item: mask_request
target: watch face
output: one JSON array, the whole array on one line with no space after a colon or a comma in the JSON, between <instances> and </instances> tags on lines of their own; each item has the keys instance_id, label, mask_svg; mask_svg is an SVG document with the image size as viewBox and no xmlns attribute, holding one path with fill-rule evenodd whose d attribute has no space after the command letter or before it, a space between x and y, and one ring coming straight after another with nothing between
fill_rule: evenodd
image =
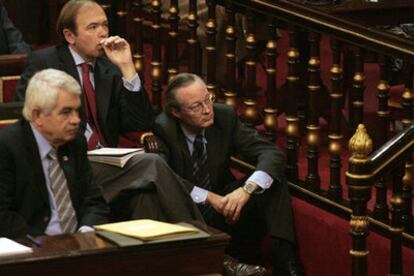
<instances>
[{"instance_id":1,"label":"watch face","mask_svg":"<svg viewBox=\"0 0 414 276\"><path fill-rule=\"evenodd\" d=\"M252 194L254 192L255 188L253 184L251 183L246 183L243 187L244 189L247 193Z\"/></svg>"}]
</instances>

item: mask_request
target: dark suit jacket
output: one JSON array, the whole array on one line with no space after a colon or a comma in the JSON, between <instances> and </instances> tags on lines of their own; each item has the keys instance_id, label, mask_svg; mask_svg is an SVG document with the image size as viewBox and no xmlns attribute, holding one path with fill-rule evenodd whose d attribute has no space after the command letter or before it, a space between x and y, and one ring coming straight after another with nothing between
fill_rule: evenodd
<instances>
[{"instance_id":1,"label":"dark suit jacket","mask_svg":"<svg viewBox=\"0 0 414 276\"><path fill-rule=\"evenodd\" d=\"M38 235L43 234L50 220L50 207L47 189L38 148L32 129L27 121L22 120L17 123L0 130L0 235L13 238L27 234ZM58 151L58 158L67 180L71 198L78 220L79 226L106 223L109 210L103 198L99 189L92 180L92 172L86 156L86 142L83 136L79 136L74 140L60 147Z\"/></svg>"},{"instance_id":2,"label":"dark suit jacket","mask_svg":"<svg viewBox=\"0 0 414 276\"><path fill-rule=\"evenodd\" d=\"M230 170L231 156L237 156L256 165L256 169L264 171L274 179L271 189L263 194L267 197L260 200L265 206L259 208L267 213L262 215L267 219L271 234L294 241L293 223L290 199L284 174L285 160L283 153L273 144L263 138L254 130L245 126L240 122L234 108L221 104L214 104L214 110L215 116L213 125L205 129L205 137L207 141L207 150L210 179L213 192L224 195L234 190L234 177ZM162 112L155 120L154 132L160 139L160 153L166 160L172 169L180 176L191 181L193 169L191 158L186 141L178 120Z\"/></svg>"},{"instance_id":3,"label":"dark suit jacket","mask_svg":"<svg viewBox=\"0 0 414 276\"><path fill-rule=\"evenodd\" d=\"M147 95L143 89L139 93L134 93L124 88L122 80L122 75L118 68L105 57L101 57L96 60L94 72L97 111L98 119L102 131L109 146L117 146L118 142L118 138L120 134L131 131L146 131L151 129L153 121L153 115L152 108ZM29 79L38 71L48 68L54 68L64 71L74 77L80 83L78 72L72 56L67 45L59 45L32 52L28 57L26 67L17 86L16 96L16 100L20 101L24 101L25 92ZM81 115L82 119L82 126L85 127L85 114L83 110Z\"/></svg>"},{"instance_id":4,"label":"dark suit jacket","mask_svg":"<svg viewBox=\"0 0 414 276\"><path fill-rule=\"evenodd\" d=\"M28 53L31 51L30 46L24 41L21 33L14 25L9 18L6 9L0 1L0 54Z\"/></svg>"}]
</instances>

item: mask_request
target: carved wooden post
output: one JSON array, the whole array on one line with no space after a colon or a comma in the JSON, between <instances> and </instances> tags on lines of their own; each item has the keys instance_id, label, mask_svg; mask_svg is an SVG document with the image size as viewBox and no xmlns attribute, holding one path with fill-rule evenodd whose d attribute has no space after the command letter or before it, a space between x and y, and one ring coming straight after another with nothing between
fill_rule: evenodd
<instances>
[{"instance_id":1,"label":"carved wooden post","mask_svg":"<svg viewBox=\"0 0 414 276\"><path fill-rule=\"evenodd\" d=\"M402 234L403 230L402 223L402 213L403 201L401 196L402 190L402 178L404 174L404 168L402 163L397 168L393 170L393 193L391 201L391 223L389 229L391 236L390 267L390 271L389 275L402 275L403 268L402 265Z\"/></svg>"},{"instance_id":2,"label":"carved wooden post","mask_svg":"<svg viewBox=\"0 0 414 276\"><path fill-rule=\"evenodd\" d=\"M117 34L120 36L126 38L124 39L128 39L127 36L127 17L128 13L126 9L126 0L122 0L118 5L118 7L120 7L116 13L118 17L117 27Z\"/></svg>"},{"instance_id":3,"label":"carved wooden post","mask_svg":"<svg viewBox=\"0 0 414 276\"><path fill-rule=\"evenodd\" d=\"M152 8L151 12L152 16L152 59L151 63L152 67L151 75L152 79L152 88L151 86L152 94L152 102L155 113L159 113L161 110L161 71L162 73L161 64L161 31L160 27L161 17L161 4L159 0L154 0L151 2Z\"/></svg>"},{"instance_id":4,"label":"carved wooden post","mask_svg":"<svg viewBox=\"0 0 414 276\"><path fill-rule=\"evenodd\" d=\"M343 99L343 70L341 66L341 44L335 39L331 39L331 46L333 58L333 64L331 70L332 91L330 95L331 101L331 117L329 138L330 142L329 144L330 160L330 181L328 191L328 196L335 200L342 200L341 170L341 162L342 142L343 136L340 127L341 108Z\"/></svg>"},{"instance_id":5,"label":"carved wooden post","mask_svg":"<svg viewBox=\"0 0 414 276\"><path fill-rule=\"evenodd\" d=\"M236 96L237 98L236 89L236 82L235 78L236 70L235 47L236 43L235 28L234 29L235 21L235 14L233 8L233 6L230 1L226 1L226 13L228 24L226 31L226 43L227 47L226 52L227 83L226 84L224 93L225 103L228 105L236 107Z\"/></svg>"},{"instance_id":6,"label":"carved wooden post","mask_svg":"<svg viewBox=\"0 0 414 276\"><path fill-rule=\"evenodd\" d=\"M276 140L276 133L278 125L277 115L276 100L276 76L277 70L276 66L277 54L277 40L278 36L275 21L269 17L269 38L268 42L266 46L267 50L266 52L267 58L267 66L266 70L267 76L267 90L266 88L267 104L264 110L264 124L266 131L265 133L270 140Z\"/></svg>"},{"instance_id":7,"label":"carved wooden post","mask_svg":"<svg viewBox=\"0 0 414 276\"><path fill-rule=\"evenodd\" d=\"M180 20L179 13L178 0L171 0L170 2L169 15L168 20L170 24L170 29L168 33L169 40L168 45L165 50L169 53L167 55L168 69L168 78L169 80L178 74L179 70L178 57L178 43L179 21Z\"/></svg>"},{"instance_id":8,"label":"carved wooden post","mask_svg":"<svg viewBox=\"0 0 414 276\"><path fill-rule=\"evenodd\" d=\"M371 196L371 187L369 183L364 182L364 179L359 178L360 166L367 162L367 157L373 147L371 138L368 135L364 126L365 125L360 124L357 129L356 132L349 142L349 148L352 154L349 160L349 167L346 173L346 182L348 186L349 196L352 209L352 213L350 223L350 233L352 237L352 249L349 251L352 259L352 275L357 276L367 275L367 257L369 253L366 247L366 239L369 233L369 222L367 214L367 203Z\"/></svg>"},{"instance_id":9,"label":"carved wooden post","mask_svg":"<svg viewBox=\"0 0 414 276\"><path fill-rule=\"evenodd\" d=\"M246 98L243 103L244 103L244 109L243 113L241 117L244 122L249 126L253 126L260 122L260 116L257 109L257 105L255 92L256 84L256 43L257 43L255 35L256 27L254 15L252 10L247 10L246 15L247 24L246 47L248 52L247 57L245 68L246 68Z\"/></svg>"},{"instance_id":10,"label":"carved wooden post","mask_svg":"<svg viewBox=\"0 0 414 276\"><path fill-rule=\"evenodd\" d=\"M361 48L357 47L355 48L353 56L355 65L354 68L354 73L352 86L350 98L349 112L351 125L355 128L359 124L363 122L363 109L364 105L363 96L365 88L364 84L365 78L364 72L363 51Z\"/></svg>"},{"instance_id":11,"label":"carved wooden post","mask_svg":"<svg viewBox=\"0 0 414 276\"><path fill-rule=\"evenodd\" d=\"M308 148L307 152L308 166L308 173L305 180L307 187L313 190L320 190L320 178L318 173L319 145L320 133L318 103L318 96L321 90L320 67L320 56L319 51L320 35L311 31L309 34L310 50L310 57L308 66L309 78L308 88L309 98L309 110L307 128L307 142Z\"/></svg>"},{"instance_id":12,"label":"carved wooden post","mask_svg":"<svg viewBox=\"0 0 414 276\"><path fill-rule=\"evenodd\" d=\"M298 74L298 65L300 61L300 56L297 43L297 30L294 26L289 26L290 47L288 53L288 69L287 84L286 106L286 133L287 139L286 143L287 155L286 173L289 180L294 181L298 180L298 143L300 135L299 123L299 119L297 115L297 104L296 91L299 79Z\"/></svg>"},{"instance_id":13,"label":"carved wooden post","mask_svg":"<svg viewBox=\"0 0 414 276\"><path fill-rule=\"evenodd\" d=\"M388 106L389 90L390 88L387 80L389 71L389 58L385 56L381 56L379 64L380 64L380 81L377 87L378 93L378 109L377 114L378 118L378 122L380 125L378 136L378 146L382 145L388 140L389 120L390 115L389 113ZM381 177L375 184L376 192L376 201L373 214L376 219L384 221L388 220L387 192L387 186L385 177Z\"/></svg>"},{"instance_id":14,"label":"carved wooden post","mask_svg":"<svg viewBox=\"0 0 414 276\"><path fill-rule=\"evenodd\" d=\"M207 64L207 77L206 82L208 91L213 94L217 96L216 73L216 35L217 31L216 30L217 26L216 21L216 16L215 12L216 8L216 0L206 0L208 8L208 19L206 23L207 43L205 50L206 50Z\"/></svg>"},{"instance_id":15,"label":"carved wooden post","mask_svg":"<svg viewBox=\"0 0 414 276\"><path fill-rule=\"evenodd\" d=\"M136 71L139 75L143 76L144 72L144 58L143 35L143 20L144 22L143 13L143 7L142 0L135 0L133 3L134 19L133 19L135 26L135 51L133 55L134 62ZM144 77L141 77L141 81L144 82Z\"/></svg>"},{"instance_id":16,"label":"carved wooden post","mask_svg":"<svg viewBox=\"0 0 414 276\"><path fill-rule=\"evenodd\" d=\"M187 40L189 52L189 72L199 75L201 71L200 60L201 53L200 52L200 46L197 34L198 23L197 8L197 0L189 0L189 10L188 21L189 35Z\"/></svg>"},{"instance_id":17,"label":"carved wooden post","mask_svg":"<svg viewBox=\"0 0 414 276\"><path fill-rule=\"evenodd\" d=\"M408 156L405 166L405 172L404 176L402 180L403 184L402 188L403 210L402 219L402 223L404 227L407 232L411 231L413 227L412 206L412 186L414 182L414 164L412 156ZM413 87L413 65L407 63L405 67L407 73L407 77L405 80L405 86L404 91L402 97L402 105L404 109L404 116L402 120L403 127L409 127L413 122L413 118L414 96L412 91Z\"/></svg>"}]
</instances>

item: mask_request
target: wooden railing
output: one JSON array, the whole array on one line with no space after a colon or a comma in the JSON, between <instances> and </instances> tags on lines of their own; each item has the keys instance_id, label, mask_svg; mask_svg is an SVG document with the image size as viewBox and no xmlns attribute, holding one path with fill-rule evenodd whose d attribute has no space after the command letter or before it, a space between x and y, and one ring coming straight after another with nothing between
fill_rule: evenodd
<instances>
[{"instance_id":1,"label":"wooden railing","mask_svg":"<svg viewBox=\"0 0 414 276\"><path fill-rule=\"evenodd\" d=\"M244 122L252 126L262 125L269 139L284 141L287 158L287 173L289 180L302 190L335 206L345 212L352 212L351 224L354 241L351 254L354 259L353 275L366 275L366 267L363 263L367 253L362 245L368 230L368 220L390 231L392 236L404 237L404 241L413 242L412 197L413 168L411 159L405 156L406 166L394 174L394 183L401 183L393 188L393 203L390 209L387 205L387 170L380 174L360 191L348 177L349 186L348 197L344 196L346 190L343 182L344 174L341 170L351 152L343 145L357 129L357 125L366 122L364 93L376 93L378 101L375 120L368 123L376 126L372 144L374 148L379 148L389 155L383 146L395 132L390 127L395 120L390 111L389 96L390 92L389 75L392 59L397 58L403 59L405 76L402 82L400 104L403 115L400 120L404 129L411 126L413 115L413 83L414 41L379 30L364 23L376 19L348 19L344 8L337 13L333 7L315 7L303 5L301 1L289 0L269 1L265 0L243 1L206 1L208 8L208 21L198 21L196 0L188 0L189 14L180 14L177 1L151 1L152 39L146 40L141 37L144 31L142 7L143 1L135 0L132 11L135 15L135 53L137 69L142 76L151 71L151 76L145 79L151 82L150 90L155 110L160 111L162 89L167 79L184 70L203 75L210 92L217 94L221 101L237 107ZM289 44L287 55L287 78L281 83L277 82L278 71L277 60L281 57L277 47L281 36L288 36ZM217 41L215 35L221 26L217 26L216 5L225 7L225 40ZM327 184L320 177L320 155L326 148L329 155L329 180ZM246 50L244 75L240 73L235 43L243 38ZM215 74L217 58L226 58L226 83L220 85ZM144 41L151 41L152 56L151 70L144 70ZM330 40L330 61L322 60L320 53L321 38ZM167 6L168 22L164 22L164 26L168 26L168 37L160 37L160 29L162 25L161 6ZM203 45L204 55L200 55L200 41L197 35L198 26L205 24L207 42ZM257 76L259 62L265 66L266 82L260 91ZM364 70L366 62L378 64L379 72L376 76L366 74ZM179 48L187 47L187 67L179 67ZM399 256L393 246L391 273L400 273L401 264L393 265ZM303 153L307 158L307 172L303 175L299 173L298 164ZM236 31L239 15L243 15L244 37L238 37ZM186 45L182 45L177 36L184 17ZM330 63L330 77L322 76L320 65ZM376 88L368 90L366 86L367 78L376 78ZM371 197L376 199L372 212L366 211L366 203ZM217 47L226 47L226 57L217 56ZM266 41L265 53L258 53L258 46L262 40ZM258 37L257 28L267 29L266 37ZM343 117L348 117L349 129L344 129ZM356 157L351 157L350 172L359 166L352 163ZM320 124L320 117L326 118L328 125ZM375 186L375 196L371 196L371 190L367 187ZM413 9L409 2L403 10ZM284 133L279 130L281 124L285 124ZM161 54L164 48L167 57L163 59ZM398 157L399 162L403 161L402 153ZM167 72L167 78L163 78L163 72ZM243 85L240 90L240 74ZM411 152L408 147L403 154ZM326 134L328 142L323 143ZM308 99L305 103L300 97ZM393 218L388 221L389 213ZM325 103L321 107L321 98ZM208 58L201 61L201 56ZM201 62L205 64L203 71Z\"/></svg>"}]
</instances>

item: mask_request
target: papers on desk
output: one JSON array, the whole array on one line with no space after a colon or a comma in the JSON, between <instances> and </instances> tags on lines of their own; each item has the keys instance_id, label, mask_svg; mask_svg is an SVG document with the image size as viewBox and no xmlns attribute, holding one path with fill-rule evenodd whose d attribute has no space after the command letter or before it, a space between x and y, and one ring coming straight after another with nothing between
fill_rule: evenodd
<instances>
[{"instance_id":1,"label":"papers on desk","mask_svg":"<svg viewBox=\"0 0 414 276\"><path fill-rule=\"evenodd\" d=\"M141 240L146 241L156 240L175 237L180 236L186 236L198 233L200 231L193 227L186 226L175 224L168 223L147 219L142 219L140 220L136 220L114 223L107 224L94 226L95 230L102 230L116 233L131 237L137 238Z\"/></svg>"},{"instance_id":2,"label":"papers on desk","mask_svg":"<svg viewBox=\"0 0 414 276\"><path fill-rule=\"evenodd\" d=\"M88 159L93 162L101 163L115 166L120 167L124 167L128 160L137 154L141 154L145 153L144 148L100 148L92 151L88 151Z\"/></svg>"},{"instance_id":3,"label":"papers on desk","mask_svg":"<svg viewBox=\"0 0 414 276\"><path fill-rule=\"evenodd\" d=\"M31 253L33 252L32 248L25 246L7 238L0 238L0 257L2 256L6 256L20 254Z\"/></svg>"}]
</instances>

